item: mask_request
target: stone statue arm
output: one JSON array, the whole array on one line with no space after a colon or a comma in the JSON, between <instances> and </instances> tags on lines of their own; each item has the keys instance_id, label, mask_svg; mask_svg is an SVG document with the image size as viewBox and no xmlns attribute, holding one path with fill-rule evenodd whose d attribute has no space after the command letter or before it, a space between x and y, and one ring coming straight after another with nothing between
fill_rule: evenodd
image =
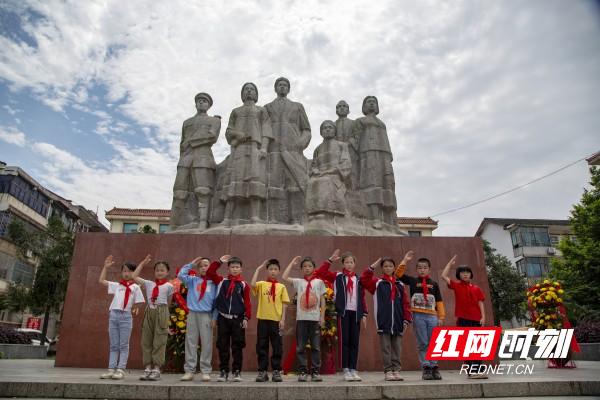
<instances>
[{"instance_id":1,"label":"stone statue arm","mask_svg":"<svg viewBox=\"0 0 600 400\"><path fill-rule=\"evenodd\" d=\"M184 126L182 126L181 134L180 149L180 155L183 154L184 150L184 146L185 134Z\"/></svg>"},{"instance_id":2,"label":"stone statue arm","mask_svg":"<svg viewBox=\"0 0 600 400\"><path fill-rule=\"evenodd\" d=\"M263 108L260 115L261 121L261 152L267 152L269 145L273 139L272 127L268 111L264 108Z\"/></svg>"},{"instance_id":3,"label":"stone statue arm","mask_svg":"<svg viewBox=\"0 0 600 400\"><path fill-rule=\"evenodd\" d=\"M351 121L351 126L349 140L349 144L354 150L354 151L358 152L359 140L359 136L357 131L355 131L355 121Z\"/></svg>"},{"instance_id":4,"label":"stone statue arm","mask_svg":"<svg viewBox=\"0 0 600 400\"><path fill-rule=\"evenodd\" d=\"M209 132L209 136L208 141L207 139L208 144L212 145L216 143L220 134L221 126L221 119L215 117L216 123L210 127Z\"/></svg>"},{"instance_id":5,"label":"stone statue arm","mask_svg":"<svg viewBox=\"0 0 600 400\"><path fill-rule=\"evenodd\" d=\"M225 135L227 141L231 146L236 147L239 139L243 136L235 127L237 115L234 109L231 113Z\"/></svg>"},{"instance_id":6,"label":"stone statue arm","mask_svg":"<svg viewBox=\"0 0 600 400\"><path fill-rule=\"evenodd\" d=\"M302 104L300 104L299 115L299 119L300 137L298 143L301 151L307 148L310 142L311 138L311 130L309 121L305 110Z\"/></svg>"},{"instance_id":7,"label":"stone statue arm","mask_svg":"<svg viewBox=\"0 0 600 400\"><path fill-rule=\"evenodd\" d=\"M357 152L359 152L360 142L360 137L363 133L364 129L362 122L359 120L355 120L352 125L351 137L355 142L356 143L355 148Z\"/></svg>"},{"instance_id":8,"label":"stone statue arm","mask_svg":"<svg viewBox=\"0 0 600 400\"><path fill-rule=\"evenodd\" d=\"M339 162L337 169L341 179L344 181L350 176L352 167L351 161L348 149L348 145L344 143L340 143L341 149L340 157Z\"/></svg>"},{"instance_id":9,"label":"stone statue arm","mask_svg":"<svg viewBox=\"0 0 600 400\"><path fill-rule=\"evenodd\" d=\"M318 158L318 154L320 146L314 150L309 171L309 176L319 176L320 174L320 170Z\"/></svg>"}]
</instances>

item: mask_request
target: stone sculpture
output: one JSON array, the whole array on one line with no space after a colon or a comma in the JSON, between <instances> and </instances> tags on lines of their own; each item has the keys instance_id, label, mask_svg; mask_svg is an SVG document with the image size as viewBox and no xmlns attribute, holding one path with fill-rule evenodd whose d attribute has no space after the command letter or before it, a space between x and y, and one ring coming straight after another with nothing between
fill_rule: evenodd
<instances>
[{"instance_id":1,"label":"stone sculpture","mask_svg":"<svg viewBox=\"0 0 600 400\"><path fill-rule=\"evenodd\" d=\"M267 172L266 168L267 158L267 149L273 138L271 124L268 113L265 108L256 105L258 98L258 89L254 83L245 83L242 88L241 94L243 105L233 110L231 114L226 132L226 138L231 147L231 153L227 168L228 182L224 187L226 202L224 221L225 226L231 226L231 224L255 223L264 222L262 206L267 196Z\"/></svg>"},{"instance_id":2,"label":"stone sculpture","mask_svg":"<svg viewBox=\"0 0 600 400\"><path fill-rule=\"evenodd\" d=\"M345 200L346 189L351 171L351 164L347 144L336 139L336 126L334 122L327 120L320 125L320 132L324 141L315 149L310 170L310 174L306 196L306 211L310 220L321 219L325 222L333 222L333 216L345 216L348 212Z\"/></svg>"},{"instance_id":3,"label":"stone sculpture","mask_svg":"<svg viewBox=\"0 0 600 400\"><path fill-rule=\"evenodd\" d=\"M362 111L365 116L357 119L353 125L354 134L359 140L358 148L360 164L359 189L368 208L369 213L368 217L374 229L381 229L383 223L395 226L396 210L395 185L392 164L392 156L385 124L376 116L379 112L378 99L374 96L368 96L363 100Z\"/></svg>"},{"instance_id":4,"label":"stone sculpture","mask_svg":"<svg viewBox=\"0 0 600 400\"><path fill-rule=\"evenodd\" d=\"M351 189L357 189L358 187L359 166L358 157L358 139L354 135L353 125L354 121L347 117L350 111L349 106L345 100L340 100L336 106L336 113L338 117L335 123L337 131L336 136L337 140L347 143L352 165L351 180Z\"/></svg>"},{"instance_id":5,"label":"stone sculpture","mask_svg":"<svg viewBox=\"0 0 600 400\"><path fill-rule=\"evenodd\" d=\"M270 103L265 105L271 120L273 139L268 148L269 172L268 181L269 223L293 224L301 224L304 216L304 194L308 177L308 161L303 153L310 143L311 133L309 121L303 106L301 103L290 101L287 96L290 90L290 83L288 79L282 77L277 79L274 86L278 97Z\"/></svg>"},{"instance_id":6,"label":"stone sculpture","mask_svg":"<svg viewBox=\"0 0 600 400\"><path fill-rule=\"evenodd\" d=\"M324 141L315 149L311 162L303 154L311 139L310 125L303 104L287 99L290 88L290 81L283 77L276 80L274 86L277 98L263 107L258 106L258 87L253 83L244 83L241 92L242 105L232 110L225 134L231 152L219 165L215 164L211 147L217 141L221 126L220 117L206 115L214 100L207 94L202 92L195 97L197 114L183 123L180 155L174 187L171 223L174 231L181 231L216 234L267 234L366 235L401 235L396 222L396 209L395 186L391 152L385 124L378 118L379 106L376 96L367 96L362 103L363 117L354 120L347 118L350 111L347 101L341 100L336 105L337 121L323 121L319 129Z\"/></svg>"},{"instance_id":7,"label":"stone sculpture","mask_svg":"<svg viewBox=\"0 0 600 400\"><path fill-rule=\"evenodd\" d=\"M211 147L218 139L221 126L221 122L219 118L207 115L208 110L214 102L208 93L198 93L195 97L195 101L197 112L195 116L184 121L180 146L180 158L177 168L177 172L173 190L173 199L171 219L171 224L174 229L184 226L200 229L206 229L208 220L210 202L214 184L216 166ZM186 205L189 194L194 194L197 208L190 210Z\"/></svg>"}]
</instances>

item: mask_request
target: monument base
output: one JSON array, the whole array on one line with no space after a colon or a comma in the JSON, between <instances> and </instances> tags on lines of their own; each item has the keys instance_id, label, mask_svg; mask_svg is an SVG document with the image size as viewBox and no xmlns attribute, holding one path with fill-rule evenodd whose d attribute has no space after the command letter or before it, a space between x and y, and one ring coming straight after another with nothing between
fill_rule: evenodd
<instances>
[{"instance_id":1,"label":"monument base","mask_svg":"<svg viewBox=\"0 0 600 400\"><path fill-rule=\"evenodd\" d=\"M108 361L108 309L112 298L97 281L106 255L113 255L116 265L108 271L108 280L120 281L120 264L126 261L140 262L148 253L155 260L167 260L171 266L170 278L174 278L177 269L200 255L215 259L225 254L239 256L243 262L243 277L249 282L257 266L266 259L277 258L284 269L295 255L311 256L319 263L329 257L334 250L351 251L357 258L357 275L381 256L392 256L398 263L408 250L414 250L416 257L428 257L432 263L431 277L439 281L442 268L454 254L458 254L460 264L467 264L474 270L474 282L481 287L486 297L485 304L488 320L493 320L482 243L479 238L465 237L452 237L346 236L324 236L280 234L235 235L231 232L222 235L204 234L149 234L81 233L77 235L60 333L61 337L56 358L56 366L106 368ZM367 328L362 328L358 363L360 371L382 371L382 365L373 313L369 313ZM252 298L253 314L247 329L243 370L255 370L257 366L255 349L256 337L256 299ZM133 317L134 324L130 345L129 368L141 368L141 330L143 315ZM413 331L411 327L403 339L402 364L403 370L415 370L420 368L416 352L416 345ZM294 307L289 307L284 334L284 355L289 353L295 334ZM446 325L454 325L454 294L444 285L440 285L447 312ZM153 268L147 267L142 273L142 278L153 279ZM372 296L367 293L366 302L369 310L373 310ZM408 274L416 274L414 260L408 267ZM442 368L457 367L457 363L440 363ZM213 368L218 368L216 349L213 353ZM292 277L302 277L298 267L292 273ZM296 291L288 284L290 298L294 297ZM223 265L218 273L227 275L227 267ZM333 269L340 270L339 262ZM376 275L382 274L378 267Z\"/></svg>"},{"instance_id":2,"label":"monument base","mask_svg":"<svg viewBox=\"0 0 600 400\"><path fill-rule=\"evenodd\" d=\"M397 227L387 224L381 224L378 226L372 221L365 219L350 218L342 216L331 217L323 215L309 216L306 225L296 224L291 225L285 224L253 223L241 221L236 221L229 226L225 224L215 224L206 229L190 224L179 227L168 233L214 235L289 235L293 236L304 235L339 236L406 236L406 234Z\"/></svg>"}]
</instances>

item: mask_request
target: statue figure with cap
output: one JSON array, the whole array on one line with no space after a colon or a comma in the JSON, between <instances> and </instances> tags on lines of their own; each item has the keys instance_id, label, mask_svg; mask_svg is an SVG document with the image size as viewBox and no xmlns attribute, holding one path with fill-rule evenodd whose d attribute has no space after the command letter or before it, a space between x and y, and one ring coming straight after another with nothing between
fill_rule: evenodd
<instances>
[{"instance_id":1,"label":"statue figure with cap","mask_svg":"<svg viewBox=\"0 0 600 400\"><path fill-rule=\"evenodd\" d=\"M194 97L197 111L196 115L184 121L182 129L180 148L180 157L177 167L177 172L173 190L173 200L171 218L171 225L173 229L184 226L199 229L206 229L208 224L209 207L214 186L216 164L213 155L211 147L215 144L220 134L221 122L220 118L208 115L207 112L213 104L213 100L208 93L199 93ZM187 200L190 193L194 194L198 212L193 212L186 207Z\"/></svg>"},{"instance_id":2,"label":"statue figure with cap","mask_svg":"<svg viewBox=\"0 0 600 400\"><path fill-rule=\"evenodd\" d=\"M287 78L281 77L275 81L274 87L278 97L270 103L265 105L269 115L272 127L273 139L268 148L269 173L268 184L269 222L283 224L302 224L304 216L304 202L306 187L308 179L308 161L303 153L310 143L311 131L309 120L302 104L289 100L287 96L290 90L290 83Z\"/></svg>"},{"instance_id":3,"label":"statue figure with cap","mask_svg":"<svg viewBox=\"0 0 600 400\"><path fill-rule=\"evenodd\" d=\"M254 83L249 82L242 85L241 96L243 105L234 109L231 113L225 135L228 142L231 146L231 152L228 162L228 181L223 189L226 202L223 222L225 226L264 222L266 218L266 211L263 205L267 197L267 150L273 138L271 123L266 109L257 105L258 97L258 89Z\"/></svg>"}]
</instances>

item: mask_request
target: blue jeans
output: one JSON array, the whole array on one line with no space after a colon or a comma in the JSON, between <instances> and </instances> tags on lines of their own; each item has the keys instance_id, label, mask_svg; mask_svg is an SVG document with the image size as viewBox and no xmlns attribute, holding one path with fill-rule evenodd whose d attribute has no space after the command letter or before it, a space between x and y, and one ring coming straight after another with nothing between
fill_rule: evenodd
<instances>
[{"instance_id":1,"label":"blue jeans","mask_svg":"<svg viewBox=\"0 0 600 400\"><path fill-rule=\"evenodd\" d=\"M132 315L130 311L114 310L110 310L109 317L109 340L110 344L109 369L119 368L120 369L125 369L127 363L129 351L129 341L132 329Z\"/></svg>"},{"instance_id":2,"label":"blue jeans","mask_svg":"<svg viewBox=\"0 0 600 400\"><path fill-rule=\"evenodd\" d=\"M413 312L413 323L417 344L419 360L422 368L437 366L437 361L435 360L430 361L425 359L433 328L438 325L438 319L436 315L417 312Z\"/></svg>"}]
</instances>

